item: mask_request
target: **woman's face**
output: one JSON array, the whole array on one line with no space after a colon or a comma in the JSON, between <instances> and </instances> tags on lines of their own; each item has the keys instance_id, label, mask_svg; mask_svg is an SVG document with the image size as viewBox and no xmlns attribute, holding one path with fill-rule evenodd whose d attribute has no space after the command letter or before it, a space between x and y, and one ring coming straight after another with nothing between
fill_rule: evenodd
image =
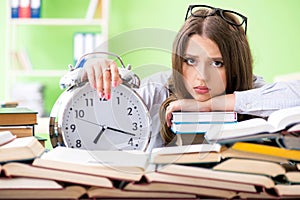
<instances>
[{"instance_id":1,"label":"woman's face","mask_svg":"<svg viewBox=\"0 0 300 200\"><path fill-rule=\"evenodd\" d=\"M186 53L184 54L183 73L184 83L186 88L193 98L199 101L205 101L211 98L222 94L225 92L226 84L226 77L225 68L222 57L221 53L216 43L209 39L201 36L195 33L190 39L188 43Z\"/></svg>"}]
</instances>

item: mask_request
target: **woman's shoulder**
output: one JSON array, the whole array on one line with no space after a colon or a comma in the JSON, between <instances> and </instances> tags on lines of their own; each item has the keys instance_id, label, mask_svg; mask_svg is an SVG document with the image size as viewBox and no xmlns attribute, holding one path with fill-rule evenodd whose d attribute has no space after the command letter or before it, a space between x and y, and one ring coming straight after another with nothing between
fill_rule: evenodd
<instances>
[{"instance_id":1,"label":"woman's shoulder","mask_svg":"<svg viewBox=\"0 0 300 200\"><path fill-rule=\"evenodd\" d=\"M266 83L263 77L261 76L253 75L253 88L259 88L265 85Z\"/></svg>"}]
</instances>

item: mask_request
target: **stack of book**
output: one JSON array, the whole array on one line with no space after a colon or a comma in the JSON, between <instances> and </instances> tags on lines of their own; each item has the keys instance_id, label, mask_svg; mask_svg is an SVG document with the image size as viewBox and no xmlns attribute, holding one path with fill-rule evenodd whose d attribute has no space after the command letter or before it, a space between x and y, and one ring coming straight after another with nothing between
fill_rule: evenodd
<instances>
[{"instance_id":1,"label":"stack of book","mask_svg":"<svg viewBox=\"0 0 300 200\"><path fill-rule=\"evenodd\" d=\"M210 130L211 129L221 128L224 124L228 124L236 123L237 121L237 113L235 112L173 112L172 115L172 123L171 130L176 134L203 134Z\"/></svg>"},{"instance_id":2,"label":"stack of book","mask_svg":"<svg viewBox=\"0 0 300 200\"><path fill-rule=\"evenodd\" d=\"M34 134L34 128L37 123L37 112L32 110L25 107L11 107L7 108L0 108L0 131L9 131L11 132L18 137L22 137L33 136Z\"/></svg>"},{"instance_id":3,"label":"stack of book","mask_svg":"<svg viewBox=\"0 0 300 200\"><path fill-rule=\"evenodd\" d=\"M50 199L123 198L130 199L134 198L185 199L209 198L236 199L245 199L249 198L260 199L300 198L300 165L294 163L300 161L300 151L290 151L285 149L258 144L244 143L238 143L227 149L218 145L205 144L159 148L150 153L131 151L92 151L62 147L58 147L45 153L34 137L27 137L26 142L22 141L22 152L37 152L20 157L17 151L21 151L17 141L25 138L17 138L0 147L1 155L9 155L14 160L9 160L9 156L1 160L0 191L0 198L9 199ZM34 161L30 163L21 163L20 159L30 158ZM209 167L206 163L212 163Z\"/></svg>"},{"instance_id":4,"label":"stack of book","mask_svg":"<svg viewBox=\"0 0 300 200\"><path fill-rule=\"evenodd\" d=\"M263 142L267 139L276 141L278 146L282 146L286 148L293 149L300 149L300 106L278 110L270 114L267 120L260 118L255 118L248 120L232 124L226 124L219 130L210 130L205 136L206 140L211 143L217 142L221 144L232 144L236 142L241 141Z\"/></svg>"},{"instance_id":5,"label":"stack of book","mask_svg":"<svg viewBox=\"0 0 300 200\"><path fill-rule=\"evenodd\" d=\"M220 138L209 144L201 144L155 148L151 152L131 151L110 151L86 150L62 147L57 147L45 153L43 148L34 137L16 138L8 132L0 132L0 199L74 199L121 198L128 199L139 198L144 199L148 198L167 199L217 199L300 199L300 150L296 147L278 146L255 141L247 142L235 141L230 145L219 144ZM293 134L294 140L298 138L300 120L299 113L300 106L290 109L285 109L272 114L268 120L268 124L274 120L279 126L271 131L280 130L279 134ZM236 138L241 138L243 134L238 129L234 132L224 132L224 140ZM256 134L263 134L255 127ZM228 133L232 133L229 138Z\"/></svg>"}]
</instances>

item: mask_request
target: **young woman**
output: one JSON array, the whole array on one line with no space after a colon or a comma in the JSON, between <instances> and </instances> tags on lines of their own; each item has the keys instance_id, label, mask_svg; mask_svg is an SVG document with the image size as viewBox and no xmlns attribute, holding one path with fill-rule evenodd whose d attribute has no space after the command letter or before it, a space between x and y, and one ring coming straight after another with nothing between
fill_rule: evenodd
<instances>
[{"instance_id":1,"label":"young woman","mask_svg":"<svg viewBox=\"0 0 300 200\"><path fill-rule=\"evenodd\" d=\"M186 16L186 20L179 32L173 44L172 69L172 73L167 84L147 84L139 90L140 95L142 96L150 112L153 122L153 137L151 141L150 148L166 145L172 141L174 135L170 130L171 120L173 111L211 111L215 110L224 111L235 111L241 114L246 114L264 117L268 116L272 112L282 108L300 105L300 94L295 91L300 91L300 81L296 81L287 83L277 83L264 85L264 81L260 78L253 76L252 69L252 58L246 35L247 21L246 17L234 11L225 10L204 5L193 5L188 8ZM98 91L100 96L105 96L108 100L110 97L110 88L111 82L114 87L121 83L118 69L115 63L107 60L102 61L96 64L85 66L82 79L88 79L91 85ZM242 120L243 116L239 119Z\"/></svg>"}]
</instances>

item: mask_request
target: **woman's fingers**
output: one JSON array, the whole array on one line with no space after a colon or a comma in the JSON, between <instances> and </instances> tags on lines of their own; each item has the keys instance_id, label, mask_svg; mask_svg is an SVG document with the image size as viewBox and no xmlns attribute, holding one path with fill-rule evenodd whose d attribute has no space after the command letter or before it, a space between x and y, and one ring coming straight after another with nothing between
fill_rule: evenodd
<instances>
[{"instance_id":1,"label":"woman's fingers","mask_svg":"<svg viewBox=\"0 0 300 200\"><path fill-rule=\"evenodd\" d=\"M117 66L115 62L111 60L105 59L97 59L96 61L94 60L88 60L85 65L81 79L83 81L88 80L92 88L96 89L98 94L100 98L105 98L109 100L111 96L111 84L114 88L115 87L122 83L122 79L120 77L119 71Z\"/></svg>"}]
</instances>

